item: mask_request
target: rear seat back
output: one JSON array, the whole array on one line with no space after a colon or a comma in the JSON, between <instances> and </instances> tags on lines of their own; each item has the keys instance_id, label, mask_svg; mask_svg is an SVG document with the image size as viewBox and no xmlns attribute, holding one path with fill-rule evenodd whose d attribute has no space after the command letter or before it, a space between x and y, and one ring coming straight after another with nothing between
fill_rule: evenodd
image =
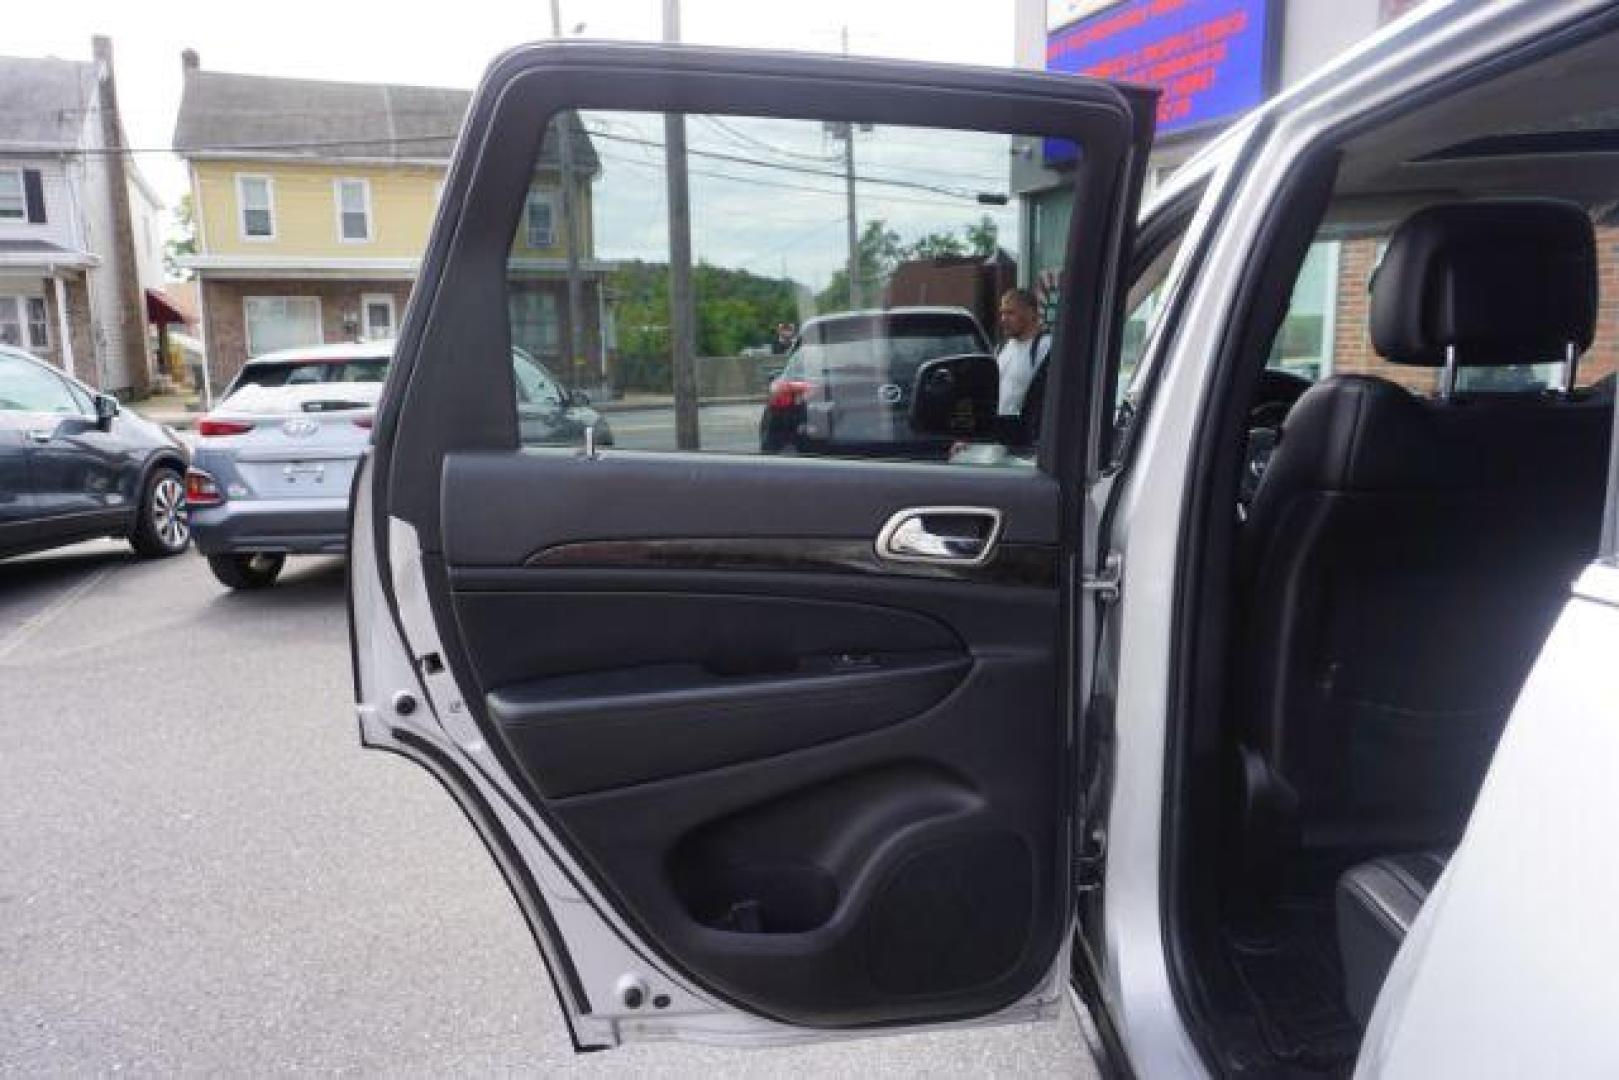
<instances>
[{"instance_id":1,"label":"rear seat back","mask_svg":"<svg viewBox=\"0 0 1619 1080\"><path fill-rule=\"evenodd\" d=\"M1289 832L1307 846L1400 850L1455 842L1516 695L1576 573L1599 547L1612 398L1502 393L1426 401L1379 377L1330 377L1308 391L1293 409L1253 501L1244 539L1245 579L1250 599L1239 704L1245 747L1259 763L1244 774L1281 794L1247 793L1250 804L1290 807ZM1597 281L1593 231L1585 212L1569 203L1517 200L1434 207L1416 214L1395 232L1373 287L1373 344L1391 361L1410 364L1506 365L1551 359L1588 347L1594 332Z\"/></svg>"}]
</instances>

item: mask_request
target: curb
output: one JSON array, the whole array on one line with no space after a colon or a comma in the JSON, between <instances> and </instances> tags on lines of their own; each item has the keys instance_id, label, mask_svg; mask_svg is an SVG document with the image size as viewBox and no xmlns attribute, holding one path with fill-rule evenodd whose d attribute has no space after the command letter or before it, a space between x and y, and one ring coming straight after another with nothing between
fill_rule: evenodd
<instances>
[{"instance_id":1,"label":"curb","mask_svg":"<svg viewBox=\"0 0 1619 1080\"><path fill-rule=\"evenodd\" d=\"M592 402L590 407L603 414L642 412L673 409L673 398L662 401L636 402L630 403L608 402ZM699 407L753 404L763 405L767 399L764 394L703 398L699 400Z\"/></svg>"},{"instance_id":2,"label":"curb","mask_svg":"<svg viewBox=\"0 0 1619 1080\"><path fill-rule=\"evenodd\" d=\"M673 399L663 401L622 403L610 402L592 403L591 408L604 415L659 411L673 408ZM149 421L168 426L176 430L188 430L194 427L198 419L207 414L200 412L150 412L139 410L137 405L136 410ZM753 404L763 406L767 399L762 395L744 395L700 399L698 407L741 405Z\"/></svg>"}]
</instances>

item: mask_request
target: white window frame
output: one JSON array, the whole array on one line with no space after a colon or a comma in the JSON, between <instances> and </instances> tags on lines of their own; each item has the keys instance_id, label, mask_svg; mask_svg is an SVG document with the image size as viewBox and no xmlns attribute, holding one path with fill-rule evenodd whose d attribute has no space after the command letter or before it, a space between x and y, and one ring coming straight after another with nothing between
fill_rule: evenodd
<instances>
[{"instance_id":1,"label":"white window frame","mask_svg":"<svg viewBox=\"0 0 1619 1080\"><path fill-rule=\"evenodd\" d=\"M236 174L235 179L238 212L237 217L240 238L245 242L256 243L274 242L278 237L278 226L276 210L274 177L267 174ZM255 235L248 232L246 215L248 208L245 196L246 183L261 180L265 186L268 217L270 230L268 235Z\"/></svg>"},{"instance_id":2,"label":"white window frame","mask_svg":"<svg viewBox=\"0 0 1619 1080\"><path fill-rule=\"evenodd\" d=\"M6 167L0 169L0 173L10 173L16 177L16 215L6 214L0 214L0 222L28 222L28 176L23 175L24 170L20 167Z\"/></svg>"},{"instance_id":3,"label":"white window frame","mask_svg":"<svg viewBox=\"0 0 1619 1080\"><path fill-rule=\"evenodd\" d=\"M560 191L538 188L530 188L525 199L524 210L524 238L527 248L531 250L545 250L559 246L560 240L559 219L561 212L560 201ZM536 199L543 200L549 208L550 219L549 242L543 244L534 242L534 236L532 208Z\"/></svg>"},{"instance_id":4,"label":"white window frame","mask_svg":"<svg viewBox=\"0 0 1619 1080\"><path fill-rule=\"evenodd\" d=\"M333 180L334 201L336 218L336 233L339 243L349 244L368 243L374 239L375 233L370 180L363 177L338 177ZM344 185L357 184L361 188L365 226L365 234L359 237L347 237L344 231L344 216L343 195Z\"/></svg>"},{"instance_id":5,"label":"white window frame","mask_svg":"<svg viewBox=\"0 0 1619 1080\"><path fill-rule=\"evenodd\" d=\"M0 294L0 306L8 306L11 310L18 327L19 338L18 347L28 350L47 350L51 349L50 314L49 306L41 294ZM39 301L45 304L45 319L43 325L45 332L43 340L35 339L32 334L32 321L29 317L28 306L30 301Z\"/></svg>"},{"instance_id":6,"label":"white window frame","mask_svg":"<svg viewBox=\"0 0 1619 1080\"><path fill-rule=\"evenodd\" d=\"M385 304L389 312L389 338L397 336L398 329L397 314L397 306L393 295L385 293L361 294L360 303L362 336L367 340L376 340L370 320L370 306L375 303Z\"/></svg>"},{"instance_id":7,"label":"white window frame","mask_svg":"<svg viewBox=\"0 0 1619 1080\"><path fill-rule=\"evenodd\" d=\"M251 335L251 321L248 310L251 303L258 300L303 301L312 301L315 306L315 319L317 331L317 340L309 344L321 344L324 340L324 314L320 297L307 295L278 295L257 294L242 297L243 337L249 359L261 354L261 350L255 350Z\"/></svg>"},{"instance_id":8,"label":"white window frame","mask_svg":"<svg viewBox=\"0 0 1619 1080\"><path fill-rule=\"evenodd\" d=\"M0 167L0 173L9 173L16 176L18 197L18 213L14 216L7 214L0 215L0 222L28 223L28 210L25 171L22 167Z\"/></svg>"}]
</instances>

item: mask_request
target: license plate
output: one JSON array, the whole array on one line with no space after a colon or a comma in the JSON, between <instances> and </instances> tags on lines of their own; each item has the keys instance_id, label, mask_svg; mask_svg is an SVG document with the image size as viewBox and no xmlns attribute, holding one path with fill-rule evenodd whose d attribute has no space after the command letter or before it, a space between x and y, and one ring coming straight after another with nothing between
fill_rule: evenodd
<instances>
[{"instance_id":1,"label":"license plate","mask_svg":"<svg viewBox=\"0 0 1619 1080\"><path fill-rule=\"evenodd\" d=\"M283 466L283 475L287 483L324 483L326 479L327 468L325 462L291 462Z\"/></svg>"}]
</instances>

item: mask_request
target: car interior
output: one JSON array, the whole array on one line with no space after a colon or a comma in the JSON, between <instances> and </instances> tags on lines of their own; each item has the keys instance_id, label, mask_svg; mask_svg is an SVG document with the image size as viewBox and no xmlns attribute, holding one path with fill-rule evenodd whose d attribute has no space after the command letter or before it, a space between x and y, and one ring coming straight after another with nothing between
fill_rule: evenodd
<instances>
[{"instance_id":1,"label":"car interior","mask_svg":"<svg viewBox=\"0 0 1619 1080\"><path fill-rule=\"evenodd\" d=\"M1610 81L1619 41L1604 39L1539 59L1343 139L1331 191L1305 251L1275 251L1298 264L1293 290L1248 315L1278 329L1241 360L1254 393L1229 407L1219 429L1226 509L1207 516L1207 550L1220 552L1200 611L1200 693L1184 717L1173 939L1215 1058L1228 1071L1252 1075L1347 1075L1393 956L1460 837L1517 694L1577 575L1598 553L1614 407L1612 284L1619 259L1619 116ZM1326 320L1299 317L1312 260L1329 248L1345 281L1369 269L1365 299L1328 292Z\"/></svg>"}]
</instances>

